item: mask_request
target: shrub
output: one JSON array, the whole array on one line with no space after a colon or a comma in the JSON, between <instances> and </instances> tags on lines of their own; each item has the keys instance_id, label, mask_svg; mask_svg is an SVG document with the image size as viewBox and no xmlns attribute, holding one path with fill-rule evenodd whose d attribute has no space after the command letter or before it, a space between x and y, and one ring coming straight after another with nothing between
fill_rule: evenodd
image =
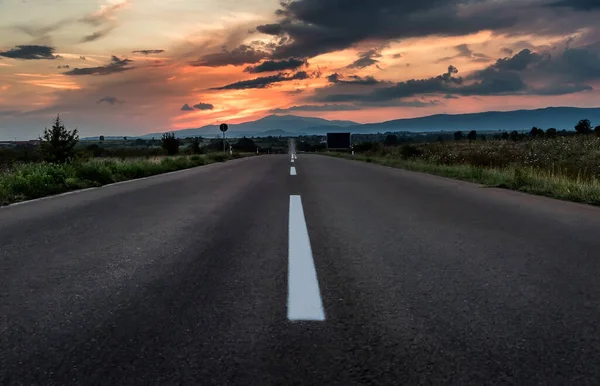
<instances>
[{"instance_id":1,"label":"shrub","mask_svg":"<svg viewBox=\"0 0 600 386\"><path fill-rule=\"evenodd\" d=\"M423 151L419 149L419 148L413 145L407 144L403 144L400 150L400 153L402 157L402 158L407 159L411 158L420 157L423 153Z\"/></svg>"},{"instance_id":2,"label":"shrub","mask_svg":"<svg viewBox=\"0 0 600 386\"><path fill-rule=\"evenodd\" d=\"M89 162L75 165L75 174L78 179L85 180L100 184L106 184L114 182L113 174L110 168L105 163L97 162Z\"/></svg>"},{"instance_id":3,"label":"shrub","mask_svg":"<svg viewBox=\"0 0 600 386\"><path fill-rule=\"evenodd\" d=\"M214 162L222 162L226 161L228 157L226 154L222 153L210 153L208 157Z\"/></svg>"},{"instance_id":4,"label":"shrub","mask_svg":"<svg viewBox=\"0 0 600 386\"><path fill-rule=\"evenodd\" d=\"M173 155L177 154L179 150L180 144L179 140L176 138L174 133L164 133L162 137L162 140L161 147L166 151L168 155Z\"/></svg>"}]
</instances>

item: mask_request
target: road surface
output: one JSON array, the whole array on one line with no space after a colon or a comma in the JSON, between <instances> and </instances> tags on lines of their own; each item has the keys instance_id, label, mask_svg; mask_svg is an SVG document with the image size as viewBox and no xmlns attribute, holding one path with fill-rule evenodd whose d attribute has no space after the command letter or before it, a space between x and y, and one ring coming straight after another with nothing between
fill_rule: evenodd
<instances>
[{"instance_id":1,"label":"road surface","mask_svg":"<svg viewBox=\"0 0 600 386\"><path fill-rule=\"evenodd\" d=\"M0 209L0 385L129 385L133 384L250 385L600 385L600 209L364 163L315 155L261 155Z\"/></svg>"}]
</instances>

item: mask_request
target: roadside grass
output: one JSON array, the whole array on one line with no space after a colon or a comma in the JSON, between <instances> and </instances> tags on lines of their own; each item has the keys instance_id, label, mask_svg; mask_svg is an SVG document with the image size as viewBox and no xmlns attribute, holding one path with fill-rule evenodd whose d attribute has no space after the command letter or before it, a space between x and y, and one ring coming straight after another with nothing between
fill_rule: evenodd
<instances>
[{"instance_id":1,"label":"roadside grass","mask_svg":"<svg viewBox=\"0 0 600 386\"><path fill-rule=\"evenodd\" d=\"M24 200L28 200L79 189L102 186L107 184L165 173L254 155L253 153L235 153L231 155L219 153L210 153L205 155L178 156L172 157L154 157L130 159L99 158L59 165L46 163L37 163L17 164L3 170L0 174L0 205L6 205Z\"/></svg>"},{"instance_id":2,"label":"roadside grass","mask_svg":"<svg viewBox=\"0 0 600 386\"><path fill-rule=\"evenodd\" d=\"M503 167L491 167L475 166L467 164L440 164L418 159L405 159L387 156L352 155L344 153L324 153L331 156L373 163L446 177L480 184L490 187L503 188L565 200L595 205L600 205L600 181L597 177L588 175L586 177L567 175L555 171L536 168L532 166L523 166L511 165Z\"/></svg>"}]
</instances>

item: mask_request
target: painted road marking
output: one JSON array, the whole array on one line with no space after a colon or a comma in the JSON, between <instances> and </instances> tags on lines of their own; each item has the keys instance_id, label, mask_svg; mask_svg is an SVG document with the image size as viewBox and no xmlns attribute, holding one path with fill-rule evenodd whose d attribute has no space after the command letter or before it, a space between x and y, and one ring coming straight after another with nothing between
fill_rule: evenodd
<instances>
[{"instance_id":1,"label":"painted road marking","mask_svg":"<svg viewBox=\"0 0 600 386\"><path fill-rule=\"evenodd\" d=\"M291 163L294 163L294 159L291 159Z\"/></svg>"},{"instance_id":2,"label":"painted road marking","mask_svg":"<svg viewBox=\"0 0 600 386\"><path fill-rule=\"evenodd\" d=\"M301 199L299 195L290 195L289 220L289 249L288 254L289 258L288 277L288 320L306 320L321 321L325 320L325 316L315 267Z\"/></svg>"},{"instance_id":3,"label":"painted road marking","mask_svg":"<svg viewBox=\"0 0 600 386\"><path fill-rule=\"evenodd\" d=\"M290 175L292 176L296 176L296 174L297 176L296 169L293 165L290 169Z\"/></svg>"}]
</instances>

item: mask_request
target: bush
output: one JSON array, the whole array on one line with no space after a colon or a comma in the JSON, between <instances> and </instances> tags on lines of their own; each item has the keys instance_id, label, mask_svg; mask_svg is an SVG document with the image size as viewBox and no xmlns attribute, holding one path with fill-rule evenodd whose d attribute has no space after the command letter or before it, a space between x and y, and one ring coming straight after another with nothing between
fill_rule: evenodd
<instances>
[{"instance_id":1,"label":"bush","mask_svg":"<svg viewBox=\"0 0 600 386\"><path fill-rule=\"evenodd\" d=\"M212 153L208 155L209 159L213 161L214 162L223 162L227 160L228 158L228 156L226 154L222 153Z\"/></svg>"},{"instance_id":2,"label":"bush","mask_svg":"<svg viewBox=\"0 0 600 386\"><path fill-rule=\"evenodd\" d=\"M179 150L180 144L179 140L176 138L174 133L164 133L162 137L162 141L161 146L166 152L167 154L172 156L173 155L177 154Z\"/></svg>"},{"instance_id":3,"label":"bush","mask_svg":"<svg viewBox=\"0 0 600 386\"><path fill-rule=\"evenodd\" d=\"M420 157L423 153L423 151L419 149L419 148L413 145L407 144L403 144L400 150L400 153L402 157L402 158L407 159L411 158Z\"/></svg>"},{"instance_id":4,"label":"bush","mask_svg":"<svg viewBox=\"0 0 600 386\"><path fill-rule=\"evenodd\" d=\"M101 185L110 183L114 182L114 178L113 174L111 170L105 163L95 162L89 162L75 165L75 174L78 179L93 182Z\"/></svg>"}]
</instances>

